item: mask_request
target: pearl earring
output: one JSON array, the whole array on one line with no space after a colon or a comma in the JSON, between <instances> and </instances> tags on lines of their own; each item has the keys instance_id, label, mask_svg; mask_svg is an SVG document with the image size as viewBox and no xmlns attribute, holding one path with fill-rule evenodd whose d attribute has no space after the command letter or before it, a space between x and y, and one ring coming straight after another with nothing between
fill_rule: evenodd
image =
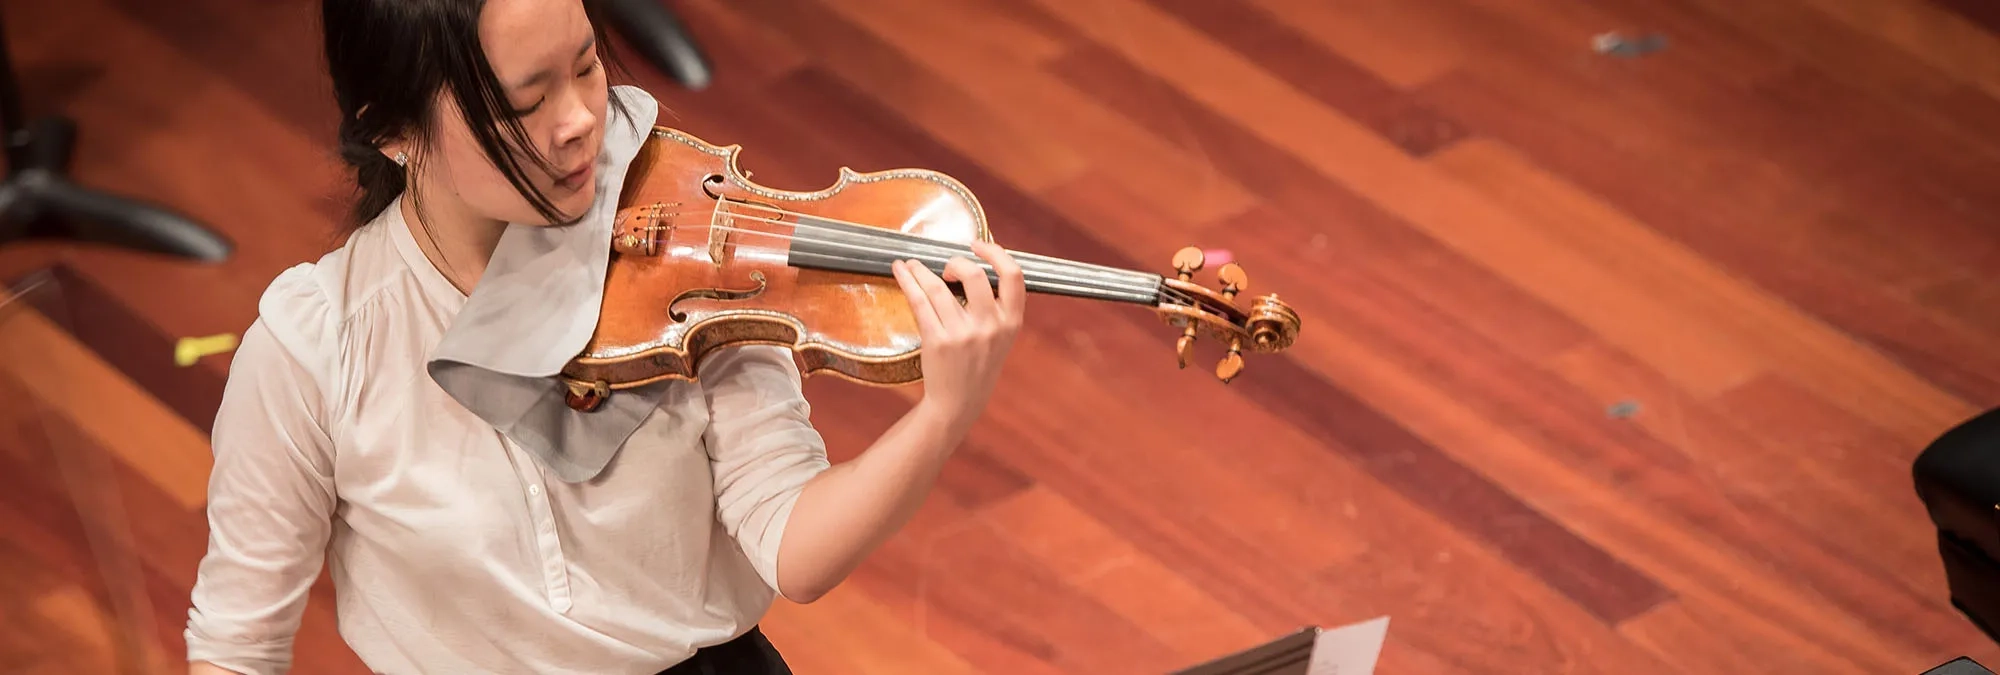
<instances>
[{"instance_id":1,"label":"pearl earring","mask_svg":"<svg viewBox=\"0 0 2000 675\"><path fill-rule=\"evenodd\" d=\"M408 159L406 153L399 151L395 155L394 162L400 166L406 166Z\"/></svg>"}]
</instances>

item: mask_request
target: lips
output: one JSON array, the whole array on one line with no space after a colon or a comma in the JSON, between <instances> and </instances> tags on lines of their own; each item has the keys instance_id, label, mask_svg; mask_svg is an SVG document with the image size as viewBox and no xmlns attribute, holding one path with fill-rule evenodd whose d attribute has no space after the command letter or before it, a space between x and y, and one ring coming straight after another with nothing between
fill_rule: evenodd
<instances>
[{"instance_id":1,"label":"lips","mask_svg":"<svg viewBox=\"0 0 2000 675\"><path fill-rule=\"evenodd\" d=\"M573 189L583 185L591 177L594 167L594 163L586 163L581 167L558 178L556 182L563 187Z\"/></svg>"}]
</instances>

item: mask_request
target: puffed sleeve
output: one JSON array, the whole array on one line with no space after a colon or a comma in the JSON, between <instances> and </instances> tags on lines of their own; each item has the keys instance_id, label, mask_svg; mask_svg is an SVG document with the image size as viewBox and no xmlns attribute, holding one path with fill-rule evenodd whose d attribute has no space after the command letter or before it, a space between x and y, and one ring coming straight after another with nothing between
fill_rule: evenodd
<instances>
[{"instance_id":1,"label":"puffed sleeve","mask_svg":"<svg viewBox=\"0 0 2000 675\"><path fill-rule=\"evenodd\" d=\"M802 393L802 378L787 348L757 345L723 350L704 363L700 372L711 420L705 438L714 475L719 519L769 586L778 590L777 556L789 516L806 482L829 466L823 439L809 421L810 408Z\"/></svg>"},{"instance_id":2,"label":"puffed sleeve","mask_svg":"<svg viewBox=\"0 0 2000 675\"><path fill-rule=\"evenodd\" d=\"M282 276L267 293L265 304L283 306L281 317L265 312L245 333L233 359L212 435L213 466L206 509L210 531L207 551L199 566L185 636L189 662L204 661L241 673L272 674L288 671L293 645L310 589L321 569L336 501L332 444L323 428L327 407L311 366L328 361L317 338L326 321L313 312L326 309L301 273Z\"/></svg>"}]
</instances>

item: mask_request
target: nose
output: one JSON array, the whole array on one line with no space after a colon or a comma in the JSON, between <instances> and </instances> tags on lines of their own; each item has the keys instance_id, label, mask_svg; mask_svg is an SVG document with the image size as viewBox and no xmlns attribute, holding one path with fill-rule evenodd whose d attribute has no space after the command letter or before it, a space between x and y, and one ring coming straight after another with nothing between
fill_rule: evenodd
<instances>
[{"instance_id":1,"label":"nose","mask_svg":"<svg viewBox=\"0 0 2000 675\"><path fill-rule=\"evenodd\" d=\"M581 148L575 147L586 142L591 138L596 127L600 120L589 104L588 93L581 91L581 87L573 87L569 96L564 97L564 103L554 129L554 147L566 152L575 152Z\"/></svg>"}]
</instances>

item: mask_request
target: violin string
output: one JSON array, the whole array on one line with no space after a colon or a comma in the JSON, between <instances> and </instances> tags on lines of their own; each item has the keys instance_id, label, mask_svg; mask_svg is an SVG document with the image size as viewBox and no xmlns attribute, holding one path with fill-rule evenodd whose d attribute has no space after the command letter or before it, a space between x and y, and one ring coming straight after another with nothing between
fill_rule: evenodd
<instances>
[{"instance_id":1,"label":"violin string","mask_svg":"<svg viewBox=\"0 0 2000 675\"><path fill-rule=\"evenodd\" d=\"M800 218L802 222L766 219L762 221L795 226L800 229L871 235L878 235L882 238L935 245L956 245L950 242L945 242L899 231L860 223L784 209L756 203L718 200L716 206L708 210L662 212L651 216L660 218L683 215L699 215L711 218L718 214L747 218L756 218L724 209L724 205L769 211L784 216ZM1026 252L1009 250L1009 254L1018 261L1030 261L1066 266L1108 275L1122 275L1152 277L1156 274L1070 260ZM641 211L635 218L643 216Z\"/></svg>"},{"instance_id":2,"label":"violin string","mask_svg":"<svg viewBox=\"0 0 2000 675\"><path fill-rule=\"evenodd\" d=\"M655 214L634 213L634 218L663 218L681 215L727 216L731 218L789 226L798 230L825 231L936 249L945 249L969 258L978 258L968 248L957 244L848 221L807 214L756 204L718 200L716 208L705 211L678 211ZM1155 293L1190 306L1199 306L1199 302L1187 293L1158 283L1159 275L1067 260L1035 254L1008 251L1027 272L1045 279L1081 282L1084 287L1098 286L1099 290L1115 292L1123 290ZM722 208L726 205L764 210L845 227L833 227L813 222L795 222L735 212ZM792 235L711 223L706 225L684 226L688 229L711 228L788 240L804 238ZM900 248L877 248L810 238L815 243L879 254L914 253ZM1078 276L1060 271L1030 271L1041 264L1104 276ZM924 262L943 265L949 257L938 257ZM985 269L990 269L990 265L975 262Z\"/></svg>"},{"instance_id":3,"label":"violin string","mask_svg":"<svg viewBox=\"0 0 2000 675\"><path fill-rule=\"evenodd\" d=\"M899 231L840 219L794 211L755 202L745 202L719 199L712 212L729 213L723 206L768 210L783 216L790 216L848 228L857 233L863 233L908 241L936 244L944 242ZM1019 260L1031 260L1076 267L1111 274L1153 276L1149 273L1069 260L1031 253L1010 250L1009 255ZM814 223L782 221L788 224L815 229L832 229Z\"/></svg>"},{"instance_id":4,"label":"violin string","mask_svg":"<svg viewBox=\"0 0 2000 675\"><path fill-rule=\"evenodd\" d=\"M921 257L928 253L936 255L936 262L944 262L954 255L965 258L990 271L990 263L980 262L976 254L968 248L948 242L925 240L911 242L892 239L873 232L836 232L859 238L893 242L887 246L870 246L832 239L811 238L726 225L711 224L702 227L806 241L814 244L840 247L870 253ZM1106 284L1110 287L1152 290L1159 287L1157 281L1144 275L1129 272L1118 275L1104 275L1082 274L1062 263L1049 263L1015 257L1025 273L1049 277ZM796 225L795 223L756 216L732 214L730 219L784 225Z\"/></svg>"},{"instance_id":5,"label":"violin string","mask_svg":"<svg viewBox=\"0 0 2000 675\"><path fill-rule=\"evenodd\" d=\"M1062 272L1034 269L1024 266L1024 273L1035 279L1064 283L1111 293L1150 293L1190 306L1200 306L1199 300L1187 293L1151 280L1128 279L1122 283L1094 277L1080 277ZM869 246L857 243L807 238L780 233L723 225L698 225L687 229L715 229L786 240L798 240L821 246L840 248L874 254L892 254L898 258L914 258L942 269L948 262L950 256L931 253L924 253L905 248L889 248ZM734 218L784 225L796 225L792 222L737 214ZM939 241L933 247L957 252L954 246ZM855 258L859 261L887 264L887 259ZM873 233L848 233L866 237L875 237ZM991 270L990 265L974 262L984 270Z\"/></svg>"},{"instance_id":6,"label":"violin string","mask_svg":"<svg viewBox=\"0 0 2000 675\"><path fill-rule=\"evenodd\" d=\"M950 256L942 254L929 255L916 251L915 247L943 250L970 259L977 259L971 251L953 243L888 232L879 228L859 226L853 231L724 211L720 213L736 219L790 226L803 230L824 230L866 239L895 241L906 246L898 247L878 247L719 224L673 226L678 229L713 229L785 240L796 240L879 255L920 258L927 263L934 263L941 269ZM1189 305L1196 305L1195 299L1181 291L1159 284L1157 275L1109 268L1114 274L1105 276L1079 275L1064 269L1071 266L1072 262L1040 256L1017 256L1024 272L1040 280L1063 282L1099 291L1160 294ZM675 215L698 215L699 211L656 214L659 218ZM888 259L853 258L861 262L889 263ZM974 263L990 271L990 264ZM653 227L641 229L667 229ZM1049 264L1052 269L1041 267Z\"/></svg>"},{"instance_id":7,"label":"violin string","mask_svg":"<svg viewBox=\"0 0 2000 675\"><path fill-rule=\"evenodd\" d=\"M816 237L767 231L714 223L685 226L689 230L710 229L787 240L797 240L883 256L915 257L939 264L939 272L952 256L963 257L988 270L992 267L968 247L949 242L917 238L913 240L903 239L878 231L851 231L731 212L728 219L790 226L800 232L826 231L838 236L876 242L881 245L866 245L843 241L834 237ZM1159 284L1159 276L1126 271L1098 272L1058 260L1043 260L1022 256L1013 256L1025 274L1044 279L1057 279L1115 289L1143 290L1149 292L1173 290ZM886 265L890 261L866 259ZM925 257L927 253L936 255L935 259Z\"/></svg>"},{"instance_id":8,"label":"violin string","mask_svg":"<svg viewBox=\"0 0 2000 675\"><path fill-rule=\"evenodd\" d=\"M888 265L892 259L915 259L934 267L933 271L942 270L951 256L902 248L887 248L837 240L813 239L773 232L723 225L700 225L688 229L713 229L784 240L796 240L819 246L856 251L874 255L870 257L857 257L850 260ZM1174 300L1189 304L1196 302L1181 291L1152 282L1142 282L1136 279L1121 283L1095 277L1079 276L1062 272L1023 267L1024 274L1030 279L1043 282L1056 283L1107 293L1164 295ZM791 223L753 217L736 216L742 218L780 224ZM975 263L985 271L991 271L990 265Z\"/></svg>"},{"instance_id":9,"label":"violin string","mask_svg":"<svg viewBox=\"0 0 2000 675\"><path fill-rule=\"evenodd\" d=\"M1199 306L1200 302L1187 293L1162 284L1157 276L1126 272L1124 277L1107 278L1069 273L1059 265L1052 270L1042 268L1033 261L1022 261L1023 270L1030 278L1065 283L1112 293L1124 292L1149 294L1188 306ZM941 272L953 255L976 260L975 256L952 245L939 242L918 242L885 248L847 242L802 237L726 225L700 226L747 234L785 239L798 239L820 246L828 246L879 255L884 254L919 259ZM784 225L795 225L791 222L738 214L731 218ZM873 233L849 233L866 238L880 238ZM991 270L990 264L974 262L985 270ZM941 250L945 253L925 253L921 249ZM888 261L875 260L884 264Z\"/></svg>"}]
</instances>

